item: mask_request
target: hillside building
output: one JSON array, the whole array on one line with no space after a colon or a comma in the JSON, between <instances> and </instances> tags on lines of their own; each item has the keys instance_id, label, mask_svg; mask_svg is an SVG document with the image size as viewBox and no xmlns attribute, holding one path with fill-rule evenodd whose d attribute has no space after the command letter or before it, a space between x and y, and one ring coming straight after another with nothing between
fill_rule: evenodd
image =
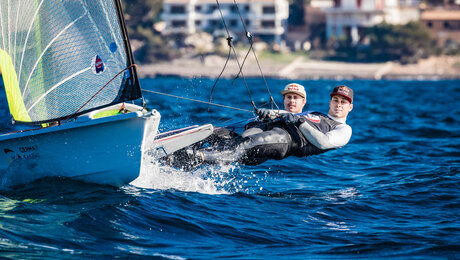
<instances>
[{"instance_id":1,"label":"hillside building","mask_svg":"<svg viewBox=\"0 0 460 260\"><path fill-rule=\"evenodd\" d=\"M364 28L371 27L383 22L391 24L405 24L410 21L419 19L418 5L419 1L413 0L334 0L334 7L325 9L326 15L326 34L328 39L332 37L338 38L343 37L350 37L352 44L357 44L363 34Z\"/></svg>"},{"instance_id":2,"label":"hillside building","mask_svg":"<svg viewBox=\"0 0 460 260\"><path fill-rule=\"evenodd\" d=\"M443 10L429 10L422 12L421 16L421 20L430 31L433 37L437 39L437 44L441 47L448 47L452 45L460 45L460 10Z\"/></svg>"},{"instance_id":3,"label":"hillside building","mask_svg":"<svg viewBox=\"0 0 460 260\"><path fill-rule=\"evenodd\" d=\"M239 35L244 37L245 31L238 12L240 13L246 27L249 32L267 42L280 44L283 39L287 29L287 21L289 14L289 5L287 0L238 0L238 6L235 5L233 0L219 0L219 7L215 0L164 0L162 18L166 24L162 34L179 34L188 35L200 32L207 32L215 36L227 35L222 20L221 13L225 20L226 25L233 37Z\"/></svg>"}]
</instances>

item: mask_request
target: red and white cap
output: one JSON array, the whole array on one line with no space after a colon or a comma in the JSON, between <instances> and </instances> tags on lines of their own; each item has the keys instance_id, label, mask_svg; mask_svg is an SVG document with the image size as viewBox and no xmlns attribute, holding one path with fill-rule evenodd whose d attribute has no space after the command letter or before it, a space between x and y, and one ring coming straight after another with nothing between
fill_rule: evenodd
<instances>
[{"instance_id":1,"label":"red and white cap","mask_svg":"<svg viewBox=\"0 0 460 260\"><path fill-rule=\"evenodd\" d=\"M284 89L281 93L283 96L289 93L294 93L299 95L306 99L306 94L304 86L301 85L296 83L291 83L287 85L286 85Z\"/></svg>"},{"instance_id":2,"label":"red and white cap","mask_svg":"<svg viewBox=\"0 0 460 260\"><path fill-rule=\"evenodd\" d=\"M335 87L330 95L331 97L335 95L340 95L346 98L351 103L353 103L353 90L347 86L341 85L342 86L337 86Z\"/></svg>"}]
</instances>

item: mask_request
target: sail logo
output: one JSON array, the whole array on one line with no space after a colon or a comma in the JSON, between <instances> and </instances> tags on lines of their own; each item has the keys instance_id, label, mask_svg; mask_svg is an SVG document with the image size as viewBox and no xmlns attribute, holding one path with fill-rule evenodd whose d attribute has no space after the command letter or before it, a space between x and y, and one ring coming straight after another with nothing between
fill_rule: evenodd
<instances>
[{"instance_id":1,"label":"sail logo","mask_svg":"<svg viewBox=\"0 0 460 260\"><path fill-rule=\"evenodd\" d=\"M109 46L110 51L113 53L114 53L116 52L118 48L116 43L114 42L112 42Z\"/></svg>"},{"instance_id":2,"label":"sail logo","mask_svg":"<svg viewBox=\"0 0 460 260\"><path fill-rule=\"evenodd\" d=\"M101 57L98 55L97 55L93 58L91 66L93 73L98 74L100 74L105 71L104 70L105 66L103 61Z\"/></svg>"}]
</instances>

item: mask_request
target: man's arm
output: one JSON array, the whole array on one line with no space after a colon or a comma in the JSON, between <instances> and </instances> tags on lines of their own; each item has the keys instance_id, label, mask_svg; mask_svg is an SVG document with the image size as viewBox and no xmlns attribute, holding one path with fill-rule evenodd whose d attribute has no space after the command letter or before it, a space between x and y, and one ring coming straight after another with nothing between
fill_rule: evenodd
<instances>
[{"instance_id":1,"label":"man's arm","mask_svg":"<svg viewBox=\"0 0 460 260\"><path fill-rule=\"evenodd\" d=\"M350 139L352 134L352 130L350 126L346 124L342 124L338 125L335 129L325 134L315 128L306 122L303 122L299 127L300 130L309 142L318 148L323 150L328 149L340 148L347 144Z\"/></svg>"},{"instance_id":2,"label":"man's arm","mask_svg":"<svg viewBox=\"0 0 460 260\"><path fill-rule=\"evenodd\" d=\"M290 113L284 110L273 109L269 109L261 108L262 109L257 109L256 112L260 117L261 119L265 118L274 119L278 117L279 117L279 115L288 113Z\"/></svg>"}]
</instances>

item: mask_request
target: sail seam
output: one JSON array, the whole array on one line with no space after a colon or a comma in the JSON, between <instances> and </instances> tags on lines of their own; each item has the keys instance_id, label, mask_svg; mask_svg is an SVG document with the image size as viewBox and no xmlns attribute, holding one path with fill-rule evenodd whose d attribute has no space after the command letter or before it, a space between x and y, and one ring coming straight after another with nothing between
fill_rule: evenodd
<instances>
[{"instance_id":1,"label":"sail seam","mask_svg":"<svg viewBox=\"0 0 460 260\"><path fill-rule=\"evenodd\" d=\"M86 5L82 5L82 8L86 11L84 12L88 13L88 18L92 23L96 24L96 22L93 18ZM105 42L105 40L103 38L100 33L99 34L98 38L101 42ZM99 28L95 28L95 31L96 29L98 33L99 31L100 32ZM109 19L107 20L110 25L110 20ZM105 5L101 5L102 8Z\"/></svg>"},{"instance_id":2,"label":"sail seam","mask_svg":"<svg viewBox=\"0 0 460 260\"><path fill-rule=\"evenodd\" d=\"M10 4L9 0L8 0L7 17L7 29L9 33L11 31L9 18L10 18ZM11 35L12 34L8 33L8 43L7 41L8 47L8 53L11 53Z\"/></svg>"},{"instance_id":3,"label":"sail seam","mask_svg":"<svg viewBox=\"0 0 460 260\"><path fill-rule=\"evenodd\" d=\"M110 33L115 41L117 41L117 46L121 46L119 42L118 43L118 39L115 34L114 27L109 25ZM112 21L106 8L103 8L104 13L107 21L108 21L110 25ZM105 7L104 2L101 0L99 0L99 4L103 7ZM111 54L112 58L116 59L115 55L117 54L113 53ZM113 5L113 2L112 3Z\"/></svg>"},{"instance_id":4,"label":"sail seam","mask_svg":"<svg viewBox=\"0 0 460 260\"><path fill-rule=\"evenodd\" d=\"M23 91L22 96L24 98L25 93L28 88L28 85L33 74L35 70L43 56L52 44L69 28L73 25L79 20L87 14L86 12L85 14L84 14L73 21L69 24L54 37L44 49L38 58L32 69L30 73L27 81Z\"/></svg>"},{"instance_id":5,"label":"sail seam","mask_svg":"<svg viewBox=\"0 0 460 260\"><path fill-rule=\"evenodd\" d=\"M89 67L85 69L71 75L60 82L58 83L47 91L35 101L32 105L27 111L28 112L38 103L46 96L52 91L56 88L68 81L76 76L77 76L91 69L91 67Z\"/></svg>"},{"instance_id":6,"label":"sail seam","mask_svg":"<svg viewBox=\"0 0 460 260\"><path fill-rule=\"evenodd\" d=\"M34 23L41 7L44 1L45 0L42 0L39 5L31 21L25 40L20 64L19 73L18 85L20 85L21 78L23 78L19 75L21 75L23 62L26 49L26 48L31 30Z\"/></svg>"},{"instance_id":7,"label":"sail seam","mask_svg":"<svg viewBox=\"0 0 460 260\"><path fill-rule=\"evenodd\" d=\"M15 27L14 44L13 62L13 66L17 65L16 64L16 52L17 34L18 28L19 14L20 9L22 1L18 1L18 5L16 19Z\"/></svg>"},{"instance_id":8,"label":"sail seam","mask_svg":"<svg viewBox=\"0 0 460 260\"><path fill-rule=\"evenodd\" d=\"M5 41L4 30L3 21L3 17L0 17L0 23L2 35L2 49L5 49ZM0 10L2 9L1 2L0 3Z\"/></svg>"}]
</instances>

